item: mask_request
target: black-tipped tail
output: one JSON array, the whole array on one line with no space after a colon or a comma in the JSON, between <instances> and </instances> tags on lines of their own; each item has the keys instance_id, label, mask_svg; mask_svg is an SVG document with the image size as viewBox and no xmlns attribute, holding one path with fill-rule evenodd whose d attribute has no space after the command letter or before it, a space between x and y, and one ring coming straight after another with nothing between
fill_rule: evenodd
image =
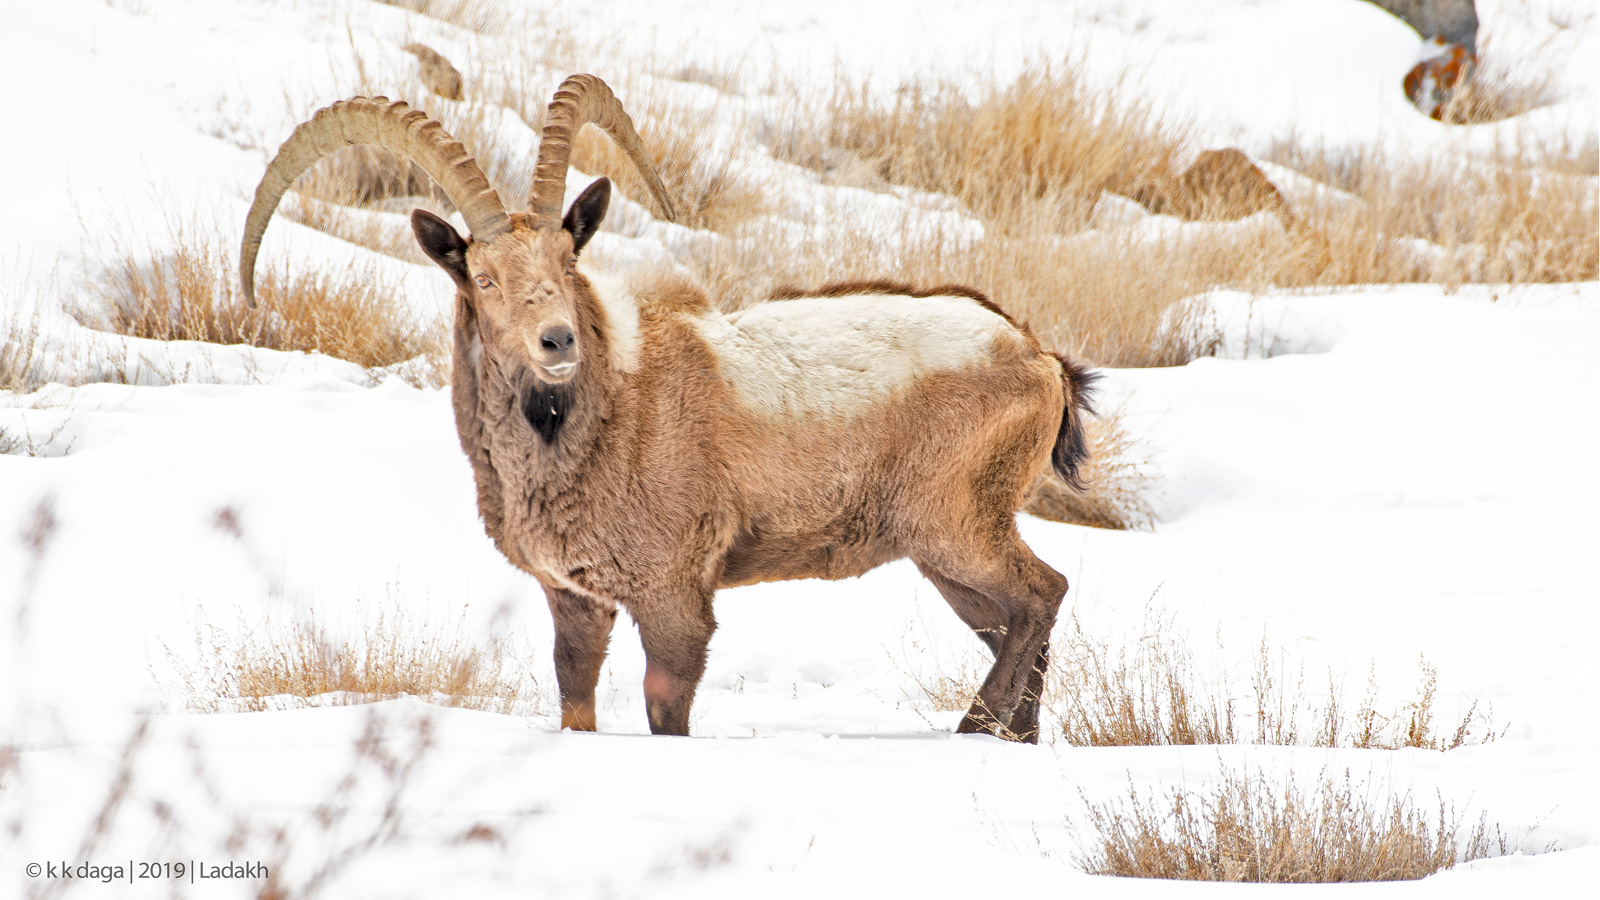
<instances>
[{"instance_id":1,"label":"black-tipped tail","mask_svg":"<svg viewBox=\"0 0 1600 900\"><path fill-rule=\"evenodd\" d=\"M1091 400L1099 375L1060 354L1054 354L1061 365L1065 400L1061 423L1052 453L1052 465L1057 475L1070 487L1082 491L1086 487L1079 470L1089 457L1089 453L1084 416L1095 414Z\"/></svg>"}]
</instances>

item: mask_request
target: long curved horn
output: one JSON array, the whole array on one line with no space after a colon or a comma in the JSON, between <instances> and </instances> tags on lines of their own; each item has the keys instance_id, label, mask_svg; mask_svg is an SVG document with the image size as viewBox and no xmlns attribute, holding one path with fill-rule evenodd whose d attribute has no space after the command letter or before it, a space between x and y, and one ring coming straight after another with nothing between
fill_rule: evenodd
<instances>
[{"instance_id":1,"label":"long curved horn","mask_svg":"<svg viewBox=\"0 0 1600 900\"><path fill-rule=\"evenodd\" d=\"M668 221L677 221L676 212L663 182L642 144L631 119L604 81L593 75L579 74L567 78L557 90L547 110L529 204L532 223L535 228L560 227L572 139L583 125L592 123L603 129L627 155L641 174Z\"/></svg>"},{"instance_id":2,"label":"long curved horn","mask_svg":"<svg viewBox=\"0 0 1600 900\"><path fill-rule=\"evenodd\" d=\"M335 103L316 112L311 119L299 125L279 150L262 177L246 220L240 255L240 276L247 303L254 309L254 268L262 236L283 194L303 172L330 153L351 145L374 144L396 152L417 163L437 182L462 215L475 241L489 241L510 229L510 222L498 197L474 159L434 120L403 102L380 97L357 97Z\"/></svg>"}]
</instances>

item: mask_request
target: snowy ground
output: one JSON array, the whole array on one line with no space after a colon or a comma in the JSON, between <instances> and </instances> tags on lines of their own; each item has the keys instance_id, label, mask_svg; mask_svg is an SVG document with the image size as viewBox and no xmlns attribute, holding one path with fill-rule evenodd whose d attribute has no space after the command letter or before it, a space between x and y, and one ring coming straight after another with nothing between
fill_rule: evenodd
<instances>
[{"instance_id":1,"label":"snowy ground","mask_svg":"<svg viewBox=\"0 0 1600 900\"><path fill-rule=\"evenodd\" d=\"M1393 707L1413 694L1419 653L1438 667L1443 720L1471 699L1491 705L1502 739L1445 753L1265 747L1111 748L1025 747L947 734L960 714L930 709L917 674L982 658L978 646L909 565L894 564L847 583L781 583L725 592L690 740L648 738L639 688L644 660L628 626L619 627L601 689L600 734L561 733L550 716L507 717L416 703L213 715L186 714L169 652L189 653L198 624L260 627L310 609L335 617L361 603L504 630L529 645L548 692L550 622L536 584L504 562L483 535L445 395L320 357L193 345L126 348L63 315L109 241L158 246L169 216L201 217L232 245L265 155L306 111L348 93L352 53L400 71L405 41L421 37L462 63L494 42L368 0L63 2L0 7L0 65L13 131L0 160L13 173L0 230L0 317L39 310L49 373L61 381L87 356L149 358L147 386L93 383L4 398L0 423L38 455L0 455L0 612L5 612L1 740L21 747L19 776L0 786L0 813L23 828L0 844L0 896L41 890L26 863L246 862L274 856L270 829L287 824L292 881L377 832L384 840L330 877L328 896L942 896L980 892L1235 897L1241 888L1087 877L1074 860L1090 839L1082 808L1137 787L1202 786L1222 771L1258 767L1282 779L1348 771L1369 791L1449 803L1469 822L1486 812L1521 852L1411 883L1329 889L1406 896L1572 895L1600 880L1600 727L1595 724L1600 470L1600 285L1365 288L1314 296L1210 297L1230 353L1178 368L1108 371L1106 406L1122 404L1152 453L1162 520L1155 533L1116 533L1023 519L1029 544L1074 583L1068 602L1097 634L1134 642L1151 594L1202 651L1242 668L1263 633L1301 662L1316 689L1329 669L1358 692L1372 666ZM1501 51L1570 52L1559 103L1507 123L1453 130L1417 115L1393 87L1416 55L1417 37L1377 9L1349 0L1082 3L1069 23L1054 3L743 4L705 0L669 14L634 0L588 3L566 26L594 40L619 34L619 51L739 67L741 97L758 110L772 80L831 82L836 68L890 82L931 75L1010 74L1029 61L1074 52L1109 79L1131 70L1149 95L1196 114L1205 134L1256 151L1287 135L1430 152L1595 132L1597 21L1587 4L1478 3ZM279 219L265 244L269 255L394 266L417 305L450 298L442 273L391 261ZM401 822L381 819L392 779L354 750L363 727L382 725L382 745L403 758L422 720L435 741L404 782ZM130 732L152 710L126 801L103 842L84 844ZM596 238L614 260L694 238L665 228ZM36 563L15 536L43 497L52 498L58 531ZM75 885L76 896L169 894L168 881ZM189 897L248 896L259 881L185 881ZM348 812L324 827L316 814L353 771ZM220 509L237 511L239 537L215 527ZM254 828L237 847L227 839L241 821Z\"/></svg>"}]
</instances>

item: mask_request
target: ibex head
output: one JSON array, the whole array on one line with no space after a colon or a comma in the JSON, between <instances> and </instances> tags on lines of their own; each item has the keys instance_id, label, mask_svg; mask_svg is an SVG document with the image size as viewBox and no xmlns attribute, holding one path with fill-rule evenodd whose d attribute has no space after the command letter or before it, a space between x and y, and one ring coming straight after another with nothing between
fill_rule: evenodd
<instances>
[{"instance_id":1,"label":"ibex head","mask_svg":"<svg viewBox=\"0 0 1600 900\"><path fill-rule=\"evenodd\" d=\"M536 372L539 379L549 384L562 384L574 377L583 355L577 292L588 287L576 268L578 255L597 229L609 203L609 182L603 177L587 188L556 227L534 227L521 216L512 217L512 229L489 241L462 238L448 222L420 208L412 212L413 231L425 254L448 272L476 315L480 337L487 352L503 363L519 363Z\"/></svg>"},{"instance_id":2,"label":"ibex head","mask_svg":"<svg viewBox=\"0 0 1600 900\"><path fill-rule=\"evenodd\" d=\"M254 306L253 271L261 237L282 195L299 175L330 152L354 144L376 144L404 155L426 170L460 211L471 233L464 239L448 222L419 208L412 213L413 232L425 253L451 276L474 321L483 349L503 371L528 371L546 385L561 385L576 377L583 360L585 338L578 301L589 286L576 269L577 258L602 221L609 203L610 182L602 177L584 191L563 217L562 208L572 138L583 125L592 123L604 129L637 166L668 220L676 219L671 201L626 112L604 82L591 75L574 75L561 84L547 110L528 213L508 215L474 159L437 123L399 101L358 97L326 107L296 129L265 172L248 217L241 252L241 278L248 301Z\"/></svg>"}]
</instances>

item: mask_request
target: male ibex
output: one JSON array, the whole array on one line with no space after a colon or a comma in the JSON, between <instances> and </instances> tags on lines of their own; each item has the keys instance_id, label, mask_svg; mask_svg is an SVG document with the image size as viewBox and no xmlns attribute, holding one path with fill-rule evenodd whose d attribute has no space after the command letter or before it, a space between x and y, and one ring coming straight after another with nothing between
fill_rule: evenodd
<instances>
[{"instance_id":1,"label":"male ibex","mask_svg":"<svg viewBox=\"0 0 1600 900\"><path fill-rule=\"evenodd\" d=\"M1083 417L1092 374L1042 349L1034 336L973 289L951 286L922 291L885 283L837 284L722 315L694 286L668 281L633 294L579 267L578 257L608 209L609 181L599 178L561 215L571 138L586 122L600 126L628 154L668 219L673 205L626 112L599 78L579 74L562 83L548 109L528 212L507 214L474 160L434 120L386 98L356 98L328 106L295 130L264 174L246 223L240 274L249 297L258 245L279 199L301 172L335 149L375 143L415 160L439 183L466 220L469 239L426 210L411 213L416 240L456 283L452 389L460 441L473 467L485 529L506 558L542 583L552 613L563 728L595 729L594 690L620 604L636 620L647 659L644 689L652 732L684 735L715 622L711 600L720 587L799 578L843 579L908 556L995 654L995 662L958 730L1035 740L1048 637L1068 584L1020 540L1013 517L1036 474L1047 464L1072 483L1086 454Z\"/></svg>"}]
</instances>

